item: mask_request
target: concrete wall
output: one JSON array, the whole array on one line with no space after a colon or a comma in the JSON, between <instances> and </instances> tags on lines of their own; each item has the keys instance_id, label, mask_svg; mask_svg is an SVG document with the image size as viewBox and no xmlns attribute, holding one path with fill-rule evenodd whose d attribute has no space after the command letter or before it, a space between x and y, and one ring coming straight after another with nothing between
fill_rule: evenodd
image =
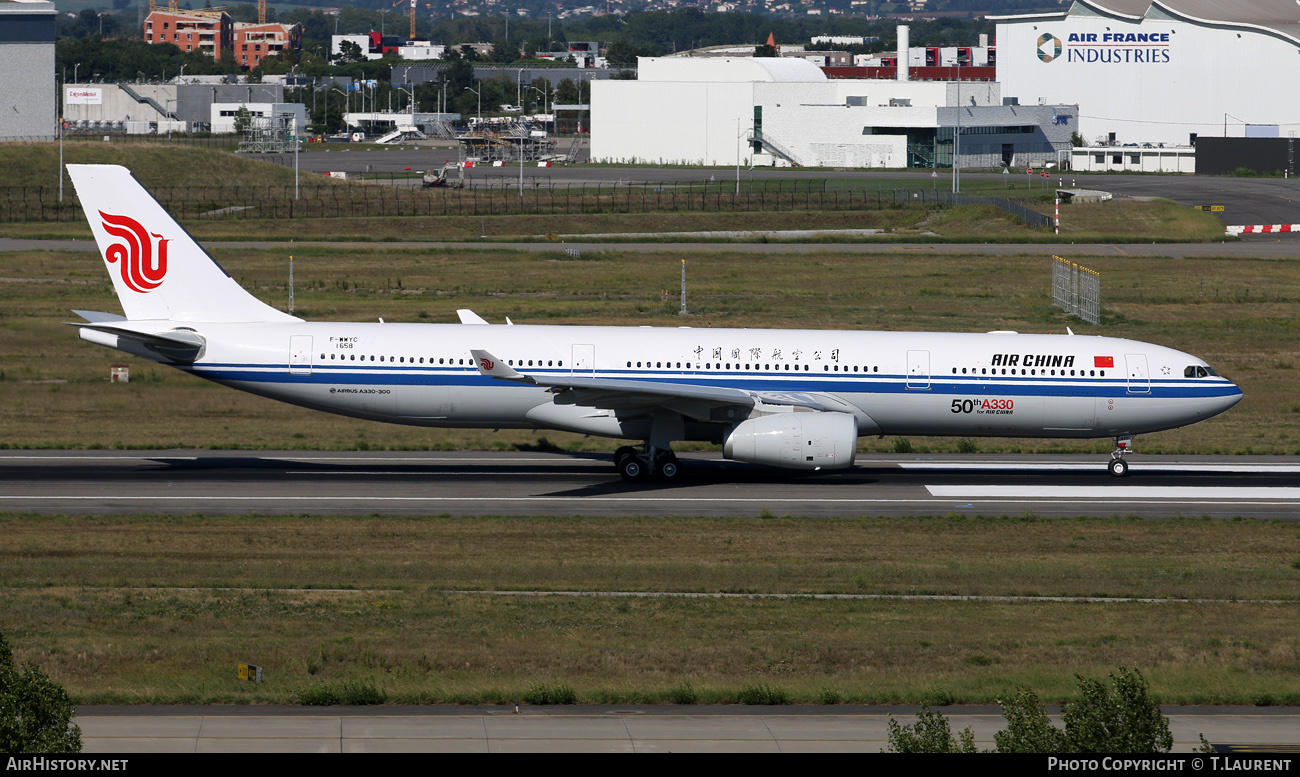
<instances>
[{"instance_id":1,"label":"concrete wall","mask_svg":"<svg viewBox=\"0 0 1300 777\"><path fill-rule=\"evenodd\" d=\"M57 132L55 62L56 9L53 2L0 2L0 139L47 139L55 137Z\"/></svg>"},{"instance_id":2,"label":"concrete wall","mask_svg":"<svg viewBox=\"0 0 1300 777\"><path fill-rule=\"evenodd\" d=\"M904 167L907 163L905 135L863 134L867 127L934 128L940 124L941 111L947 110L955 121L956 109L938 107L957 103L958 85L939 82L906 82L846 79L805 82L771 81L611 81L592 84L592 159L599 161L729 165L750 163L751 147L742 140L737 150L737 140L753 126L754 106L762 106L764 138L776 142L802 165L840 167ZM978 112L994 111L993 119L1002 119L1001 95L997 83L973 82L960 85L960 99ZM890 106L891 101L908 101L910 106ZM729 61L717 59L715 70Z\"/></svg>"},{"instance_id":3,"label":"concrete wall","mask_svg":"<svg viewBox=\"0 0 1300 777\"><path fill-rule=\"evenodd\" d=\"M0 139L41 138L48 139L56 136L57 126L55 97L56 91L54 74L55 60L55 47L52 43L0 43L0 108ZM0 25L6 21L0 16Z\"/></svg>"},{"instance_id":4,"label":"concrete wall","mask_svg":"<svg viewBox=\"0 0 1300 777\"><path fill-rule=\"evenodd\" d=\"M284 87L279 84L129 84L130 89L142 97L151 98L166 110L174 111L189 130L206 128L211 120L211 106L215 103L283 103ZM65 84L64 118L71 121L160 121L166 118L146 102L138 102L115 83ZM98 102L93 104L71 104L68 94L98 95ZM80 97L86 101L96 97Z\"/></svg>"}]
</instances>

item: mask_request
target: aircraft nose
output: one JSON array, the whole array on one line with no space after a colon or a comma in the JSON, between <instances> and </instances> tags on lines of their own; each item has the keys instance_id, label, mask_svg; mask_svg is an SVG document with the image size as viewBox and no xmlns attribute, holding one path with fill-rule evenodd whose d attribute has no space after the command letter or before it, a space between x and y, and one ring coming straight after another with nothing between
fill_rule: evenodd
<instances>
[{"instance_id":1,"label":"aircraft nose","mask_svg":"<svg viewBox=\"0 0 1300 777\"><path fill-rule=\"evenodd\" d=\"M1225 392L1218 397L1211 399L1212 407L1210 415L1216 415L1225 412L1238 404L1244 396L1242 389L1234 383L1228 382Z\"/></svg>"}]
</instances>

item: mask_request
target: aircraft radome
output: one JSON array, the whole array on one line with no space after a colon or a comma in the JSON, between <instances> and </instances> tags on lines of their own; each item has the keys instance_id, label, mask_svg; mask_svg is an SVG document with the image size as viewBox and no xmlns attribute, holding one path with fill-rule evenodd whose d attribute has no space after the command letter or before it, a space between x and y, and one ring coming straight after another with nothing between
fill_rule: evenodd
<instances>
[{"instance_id":1,"label":"aircraft radome","mask_svg":"<svg viewBox=\"0 0 1300 777\"><path fill-rule=\"evenodd\" d=\"M126 316L81 310L80 337L225 385L309 408L377 421L433 427L547 429L642 441L615 453L616 470L626 479L679 477L681 468L670 446L679 440L720 443L729 459L800 470L828 470L852 467L860 435L931 435L1060 438L1116 438L1108 472L1125 476L1133 436L1188 425L1222 413L1240 402L1242 391L1195 356L1163 346L1109 337L1065 335L623 327L492 325L465 309L458 324L307 322L260 302L230 278L122 166L72 165L67 166Z\"/></svg>"}]
</instances>

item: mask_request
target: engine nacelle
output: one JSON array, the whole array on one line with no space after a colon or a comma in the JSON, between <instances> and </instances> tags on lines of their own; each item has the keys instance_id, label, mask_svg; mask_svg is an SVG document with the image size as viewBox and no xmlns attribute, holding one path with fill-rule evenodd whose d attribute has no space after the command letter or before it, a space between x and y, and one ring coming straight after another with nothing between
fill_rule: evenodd
<instances>
[{"instance_id":1,"label":"engine nacelle","mask_svg":"<svg viewBox=\"0 0 1300 777\"><path fill-rule=\"evenodd\" d=\"M856 417L847 413L829 412L792 412L762 416L744 421L734 428L724 442L724 456L729 459L786 468L809 470L846 468L854 464L858 429Z\"/></svg>"}]
</instances>

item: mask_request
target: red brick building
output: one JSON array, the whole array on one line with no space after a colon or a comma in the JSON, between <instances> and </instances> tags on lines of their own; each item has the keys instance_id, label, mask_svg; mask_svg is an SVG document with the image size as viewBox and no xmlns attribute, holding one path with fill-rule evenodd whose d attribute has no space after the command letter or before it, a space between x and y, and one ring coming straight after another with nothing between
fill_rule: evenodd
<instances>
[{"instance_id":1,"label":"red brick building","mask_svg":"<svg viewBox=\"0 0 1300 777\"><path fill-rule=\"evenodd\" d=\"M145 22L143 39L148 43L170 43L185 51L201 51L219 60L234 44L234 23L230 15L223 11L209 10L179 11L158 10L149 14Z\"/></svg>"},{"instance_id":2,"label":"red brick building","mask_svg":"<svg viewBox=\"0 0 1300 777\"><path fill-rule=\"evenodd\" d=\"M257 67L265 57L275 55L284 50L296 51L301 49L302 30L300 25L289 25L274 23L259 24L247 23L235 23L234 28L233 50L236 62L245 69L251 69Z\"/></svg>"},{"instance_id":3,"label":"red brick building","mask_svg":"<svg viewBox=\"0 0 1300 777\"><path fill-rule=\"evenodd\" d=\"M214 10L177 11L157 10L147 17L144 29L144 40L148 43L172 43L185 52L200 51L219 59L229 51L244 70L255 68L268 56L273 56L283 50L300 50L302 34L301 25L235 23L227 12Z\"/></svg>"}]
</instances>

